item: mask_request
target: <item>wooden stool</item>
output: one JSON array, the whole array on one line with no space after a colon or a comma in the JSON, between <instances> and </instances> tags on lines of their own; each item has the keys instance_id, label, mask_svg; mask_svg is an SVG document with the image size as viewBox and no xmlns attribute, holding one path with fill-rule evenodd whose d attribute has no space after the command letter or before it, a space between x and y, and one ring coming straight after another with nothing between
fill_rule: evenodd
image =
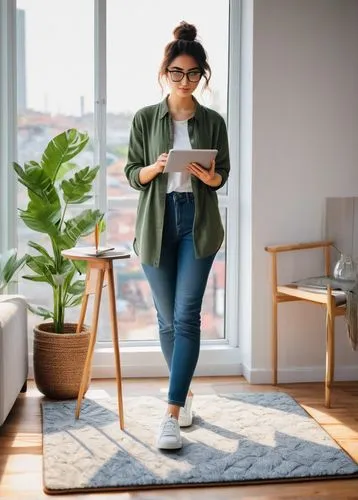
<instances>
[{"instance_id":1,"label":"wooden stool","mask_svg":"<svg viewBox=\"0 0 358 500\"><path fill-rule=\"evenodd\" d=\"M61 252L63 256L71 260L79 260L88 262L86 281L86 287L82 302L80 316L77 327L77 334L81 331L85 318L89 295L94 292L94 307L92 317L90 341L79 391L78 396L75 416L78 420L80 413L81 405L92 364L92 360L96 341L99 313L102 294L102 290L106 275L108 284L109 304L109 309L111 325L112 337L115 358L117 387L118 405L120 428L124 428L122 385L119 346L116 306L113 265L113 260L129 258L131 254L122 252L111 251L107 255L97 256L86 255L80 247L67 250ZM93 285L93 275L97 273L97 277Z\"/></svg>"}]
</instances>

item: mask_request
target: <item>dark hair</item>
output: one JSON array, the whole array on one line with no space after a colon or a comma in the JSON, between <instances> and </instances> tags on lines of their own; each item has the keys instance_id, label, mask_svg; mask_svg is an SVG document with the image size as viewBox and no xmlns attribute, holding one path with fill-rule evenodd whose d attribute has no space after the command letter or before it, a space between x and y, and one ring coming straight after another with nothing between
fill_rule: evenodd
<instances>
[{"instance_id":1,"label":"dark hair","mask_svg":"<svg viewBox=\"0 0 358 500\"><path fill-rule=\"evenodd\" d=\"M195 26L184 21L183 21L173 30L174 40L165 45L164 56L159 70L158 77L159 84L161 85L161 78L167 73L167 69L175 58L183 54L191 56L195 59L206 81L205 86L206 88L208 86L211 75L211 69L207 61L207 55L201 43L196 38L197 34L197 30Z\"/></svg>"}]
</instances>

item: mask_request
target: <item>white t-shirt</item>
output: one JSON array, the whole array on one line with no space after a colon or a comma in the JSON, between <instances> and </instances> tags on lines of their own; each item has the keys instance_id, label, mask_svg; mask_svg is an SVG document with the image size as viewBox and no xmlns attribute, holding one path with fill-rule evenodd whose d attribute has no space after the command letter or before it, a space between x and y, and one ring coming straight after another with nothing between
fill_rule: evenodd
<instances>
[{"instance_id":1,"label":"white t-shirt","mask_svg":"<svg viewBox=\"0 0 358 500\"><path fill-rule=\"evenodd\" d=\"M191 179L191 175L187 172L182 173L180 172L168 172L168 177L167 194L173 191L182 192L192 192ZM173 119L174 136L173 149L192 149L189 136L188 129L188 120L178 121Z\"/></svg>"}]
</instances>

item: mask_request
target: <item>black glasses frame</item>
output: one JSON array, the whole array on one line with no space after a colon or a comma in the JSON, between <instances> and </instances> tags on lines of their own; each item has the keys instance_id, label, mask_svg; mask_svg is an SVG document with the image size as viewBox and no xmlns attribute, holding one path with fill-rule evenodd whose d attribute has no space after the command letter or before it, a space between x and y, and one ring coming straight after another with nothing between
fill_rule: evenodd
<instances>
[{"instance_id":1,"label":"black glasses frame","mask_svg":"<svg viewBox=\"0 0 358 500\"><path fill-rule=\"evenodd\" d=\"M203 75L202 71L197 70L193 70L186 72L179 70L173 70L167 69L167 71L170 75L171 79L174 83L178 83L182 81L183 80L185 75L186 75L190 83L198 83ZM173 80L172 73L179 73L181 74L181 78L177 80L178 79ZM199 79L192 80L191 77L192 74L199 75Z\"/></svg>"}]
</instances>

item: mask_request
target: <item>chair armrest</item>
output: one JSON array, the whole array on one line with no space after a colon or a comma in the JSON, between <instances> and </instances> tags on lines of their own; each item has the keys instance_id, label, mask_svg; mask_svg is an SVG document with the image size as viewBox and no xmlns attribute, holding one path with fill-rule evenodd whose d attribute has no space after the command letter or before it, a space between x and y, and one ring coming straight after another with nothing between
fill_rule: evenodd
<instances>
[{"instance_id":1,"label":"chair armrest","mask_svg":"<svg viewBox=\"0 0 358 500\"><path fill-rule=\"evenodd\" d=\"M308 249L321 248L332 246L334 243L333 241L326 240L320 241L304 243L291 244L287 245L266 246L264 250L270 253L274 253L292 251Z\"/></svg>"}]
</instances>

